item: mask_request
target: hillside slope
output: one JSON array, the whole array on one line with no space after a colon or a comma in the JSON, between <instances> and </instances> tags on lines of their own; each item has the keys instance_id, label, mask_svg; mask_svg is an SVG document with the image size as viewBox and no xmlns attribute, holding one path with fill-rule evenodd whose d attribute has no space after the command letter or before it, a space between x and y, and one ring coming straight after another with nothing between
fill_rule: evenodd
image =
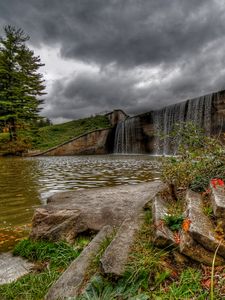
<instances>
[{"instance_id":1,"label":"hillside slope","mask_svg":"<svg viewBox=\"0 0 225 300\"><path fill-rule=\"evenodd\" d=\"M91 117L72 121L65 123L40 128L37 132L33 142L33 146L35 149L44 150L51 148L63 143L70 139L86 133L98 129L109 128L110 124L108 119L106 116L102 116L98 115L100 116Z\"/></svg>"}]
</instances>

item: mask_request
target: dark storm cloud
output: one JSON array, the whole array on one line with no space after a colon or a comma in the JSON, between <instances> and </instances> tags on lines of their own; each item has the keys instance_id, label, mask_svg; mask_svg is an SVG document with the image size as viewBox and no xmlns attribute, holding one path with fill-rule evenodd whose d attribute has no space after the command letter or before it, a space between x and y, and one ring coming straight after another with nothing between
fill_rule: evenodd
<instances>
[{"instance_id":1,"label":"dark storm cloud","mask_svg":"<svg viewBox=\"0 0 225 300\"><path fill-rule=\"evenodd\" d=\"M140 75L138 70L133 72L116 68L116 66L107 67L103 70L94 74L82 73L55 82L52 94L49 95L49 106L45 113L55 119L62 115L66 118L70 119L77 118L82 115L87 115L110 110L117 108L121 108L131 115L160 108L165 105L196 97L214 91L223 89L225 85L225 55L216 42L215 44L208 49L187 62L177 64L168 68L159 70L159 74L149 76L151 80L148 84L139 84L148 80L148 75L144 78L142 73L148 72L148 69L143 69Z\"/></svg>"},{"instance_id":2,"label":"dark storm cloud","mask_svg":"<svg viewBox=\"0 0 225 300\"><path fill-rule=\"evenodd\" d=\"M113 68L107 68L103 71L97 72L95 74L91 74L84 72L73 76L70 79L58 80L54 83L53 92L49 96L48 106L45 113L51 117L56 118L60 116L60 112L65 118L71 119L75 117L79 117L81 115L88 115L101 112L105 112L113 109L126 107L126 105L132 106L136 106L137 96L138 96L134 87L134 86L137 81L133 76L123 72L119 72Z\"/></svg>"},{"instance_id":3,"label":"dark storm cloud","mask_svg":"<svg viewBox=\"0 0 225 300\"><path fill-rule=\"evenodd\" d=\"M45 112L54 118L62 116L66 118L72 118L99 111L120 107L131 113L136 113L148 110L170 103L224 88L225 84L225 0L175 0L171 1L159 0L54 0L9 0L0 2L0 24L13 24L23 28L31 37L31 42L36 46L40 45L59 46L62 57L97 65L100 69L98 73L78 72L62 81L56 81L47 102ZM151 81L151 68L158 68L158 78ZM142 85L149 73L149 84ZM142 69L142 76L138 73Z\"/></svg>"},{"instance_id":4,"label":"dark storm cloud","mask_svg":"<svg viewBox=\"0 0 225 300\"><path fill-rule=\"evenodd\" d=\"M49 44L60 43L62 56L105 64L113 62L126 66L134 66L142 64L149 64L168 63L198 53L204 45L224 34L225 27L224 20L224 10L219 1L205 0L174 0L168 2L164 0L70 0L64 1L58 0L10 0L0 2L0 15L3 22L15 24L24 28L32 37L33 43L43 42Z\"/></svg>"}]
</instances>

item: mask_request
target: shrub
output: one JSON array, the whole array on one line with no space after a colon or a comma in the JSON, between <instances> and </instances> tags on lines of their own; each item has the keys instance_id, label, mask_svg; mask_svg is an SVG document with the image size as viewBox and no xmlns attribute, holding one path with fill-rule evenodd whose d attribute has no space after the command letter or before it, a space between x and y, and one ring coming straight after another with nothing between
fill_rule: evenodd
<instances>
[{"instance_id":1,"label":"shrub","mask_svg":"<svg viewBox=\"0 0 225 300\"><path fill-rule=\"evenodd\" d=\"M179 141L179 145L177 151L177 155L172 157L162 157L162 179L172 187L176 186L178 188L185 189L189 187L195 191L199 191L200 192L206 189L211 178L218 178L225 179L225 150L220 140L215 138L206 136L203 130L198 128L192 123L185 123L176 126L171 134L172 139L175 137L174 141Z\"/></svg>"}]
</instances>

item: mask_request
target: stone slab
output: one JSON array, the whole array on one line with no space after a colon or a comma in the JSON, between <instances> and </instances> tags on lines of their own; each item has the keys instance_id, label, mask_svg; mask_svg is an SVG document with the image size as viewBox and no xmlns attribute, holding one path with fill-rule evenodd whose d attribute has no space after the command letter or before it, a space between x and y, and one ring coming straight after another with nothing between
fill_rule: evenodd
<instances>
[{"instance_id":1,"label":"stone slab","mask_svg":"<svg viewBox=\"0 0 225 300\"><path fill-rule=\"evenodd\" d=\"M132 218L126 218L118 230L116 235L104 253L100 261L102 269L105 274L118 277L123 275L130 250L135 238L135 236L140 227L143 222L143 216L139 215L141 216L136 216Z\"/></svg>"},{"instance_id":2,"label":"stone slab","mask_svg":"<svg viewBox=\"0 0 225 300\"><path fill-rule=\"evenodd\" d=\"M20 257L14 256L10 253L3 253L1 254L0 255L0 285L4 284L9 283L16 280L20 277L29 273L31 268L35 265L25 260Z\"/></svg>"},{"instance_id":3,"label":"stone slab","mask_svg":"<svg viewBox=\"0 0 225 300\"><path fill-rule=\"evenodd\" d=\"M215 229L213 224L209 217L205 216L203 209L203 205L201 195L190 190L186 194L186 210L185 215L190 221L189 233L194 240L210 251L215 252L216 248L220 243L220 246L217 253L225 258L225 246L224 242L221 243L216 237Z\"/></svg>"},{"instance_id":4,"label":"stone slab","mask_svg":"<svg viewBox=\"0 0 225 300\"><path fill-rule=\"evenodd\" d=\"M161 247L174 245L175 244L173 232L167 227L163 221L165 216L168 215L167 202L165 199L163 199L161 195L157 194L154 198L152 202L152 210L154 229L155 235L154 239L154 243L159 246Z\"/></svg>"},{"instance_id":5,"label":"stone slab","mask_svg":"<svg viewBox=\"0 0 225 300\"><path fill-rule=\"evenodd\" d=\"M108 225L119 227L126 218L131 217L138 214L142 209L159 191L165 187L160 181L156 181L135 185L126 185L109 188L92 189L88 190L80 191L59 193L49 198L47 205L37 209L34 214L31 238L36 239L45 239L54 241L61 240L65 240L69 242L73 242L78 234L85 231L90 230L98 231L105 226Z\"/></svg>"},{"instance_id":6,"label":"stone slab","mask_svg":"<svg viewBox=\"0 0 225 300\"><path fill-rule=\"evenodd\" d=\"M102 228L102 229L90 243L82 252L78 258L74 260L64 273L60 277L53 285L49 290L46 296L45 295L45 300L67 299L68 298L77 296L85 278L86 273L89 266L94 256L97 254L104 239L110 236L113 232L113 228L110 226L106 226Z\"/></svg>"},{"instance_id":7,"label":"stone slab","mask_svg":"<svg viewBox=\"0 0 225 300\"><path fill-rule=\"evenodd\" d=\"M225 195L224 190L223 188L219 186L215 188L210 183L211 193L211 201L213 209L213 214L214 212L215 217L223 219L224 217L225 219Z\"/></svg>"}]
</instances>

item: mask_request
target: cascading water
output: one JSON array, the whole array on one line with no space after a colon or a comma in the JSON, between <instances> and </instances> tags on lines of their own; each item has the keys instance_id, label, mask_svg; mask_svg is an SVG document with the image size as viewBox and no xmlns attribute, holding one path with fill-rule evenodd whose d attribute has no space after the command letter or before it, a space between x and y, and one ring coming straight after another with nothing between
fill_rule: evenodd
<instances>
[{"instance_id":1,"label":"cascading water","mask_svg":"<svg viewBox=\"0 0 225 300\"><path fill-rule=\"evenodd\" d=\"M119 123L118 123L115 134L114 149L114 153L128 154L135 153L142 153L141 138L141 128L140 121L139 117L134 117L126 119L126 120Z\"/></svg>"},{"instance_id":2,"label":"cascading water","mask_svg":"<svg viewBox=\"0 0 225 300\"><path fill-rule=\"evenodd\" d=\"M153 112L153 120L155 135L155 154L160 155L175 154L179 143L178 139L176 142L176 147L173 146L170 138L168 137L173 129L175 124L181 124L184 122L193 122L199 127L204 129L207 135L210 135L211 131L211 116L212 102L213 94L208 95L193 99L180 103L166 107L162 109Z\"/></svg>"}]
</instances>

